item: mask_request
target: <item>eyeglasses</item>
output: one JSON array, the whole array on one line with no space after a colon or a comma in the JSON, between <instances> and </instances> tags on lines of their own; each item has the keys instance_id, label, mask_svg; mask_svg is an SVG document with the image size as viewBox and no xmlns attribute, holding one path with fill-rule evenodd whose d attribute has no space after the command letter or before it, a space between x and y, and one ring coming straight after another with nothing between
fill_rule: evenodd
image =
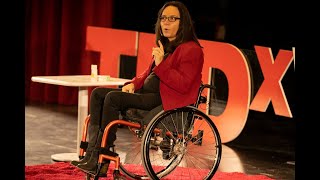
<instances>
[{"instance_id":1,"label":"eyeglasses","mask_svg":"<svg viewBox=\"0 0 320 180\"><path fill-rule=\"evenodd\" d=\"M169 22L174 22L178 19L181 19L178 17L172 16L166 17L168 16L161 16L158 18L162 21L160 22L164 22L168 19Z\"/></svg>"}]
</instances>

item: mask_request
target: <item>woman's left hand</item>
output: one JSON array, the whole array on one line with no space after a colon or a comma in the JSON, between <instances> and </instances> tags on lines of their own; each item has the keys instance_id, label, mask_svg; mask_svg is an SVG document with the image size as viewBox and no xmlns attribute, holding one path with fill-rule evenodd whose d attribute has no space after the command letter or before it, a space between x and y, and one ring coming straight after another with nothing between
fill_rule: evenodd
<instances>
[{"instance_id":1,"label":"woman's left hand","mask_svg":"<svg viewBox=\"0 0 320 180\"><path fill-rule=\"evenodd\" d=\"M134 93L135 89L135 85L133 83L129 83L131 84L128 84L122 87L122 92Z\"/></svg>"}]
</instances>

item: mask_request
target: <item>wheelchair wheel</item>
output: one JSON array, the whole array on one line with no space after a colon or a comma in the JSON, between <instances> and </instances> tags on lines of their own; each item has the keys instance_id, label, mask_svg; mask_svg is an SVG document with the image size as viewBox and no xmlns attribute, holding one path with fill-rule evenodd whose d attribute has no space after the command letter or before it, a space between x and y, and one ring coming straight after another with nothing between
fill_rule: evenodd
<instances>
[{"instance_id":1,"label":"wheelchair wheel","mask_svg":"<svg viewBox=\"0 0 320 180\"><path fill-rule=\"evenodd\" d=\"M142 144L141 148L143 164L145 171L151 179L160 179L172 173L175 175L180 174L198 179L211 179L217 170L221 159L222 151L222 146L220 136L218 130L212 120L205 114L193 106L188 106L186 107L180 108L168 111L162 111L155 116L148 125L142 138ZM155 144L159 145L159 149L152 149L149 147ZM159 142L154 142L154 136L155 132L158 136Z\"/></svg>"},{"instance_id":2,"label":"wheelchair wheel","mask_svg":"<svg viewBox=\"0 0 320 180\"><path fill-rule=\"evenodd\" d=\"M129 128L119 128L117 134L117 138L113 145L115 145L114 150L118 155L119 153L120 161L120 171L125 175L130 178L135 179L149 179L148 175L146 173L143 168L142 161L141 156L142 158L141 149L141 139L140 135L132 133L131 129Z\"/></svg>"}]
</instances>

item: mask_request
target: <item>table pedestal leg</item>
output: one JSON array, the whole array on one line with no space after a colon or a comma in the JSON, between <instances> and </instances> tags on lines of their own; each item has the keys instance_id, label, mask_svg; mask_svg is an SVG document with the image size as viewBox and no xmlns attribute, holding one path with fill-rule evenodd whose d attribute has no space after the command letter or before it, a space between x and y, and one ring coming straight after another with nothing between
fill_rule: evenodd
<instances>
[{"instance_id":1,"label":"table pedestal leg","mask_svg":"<svg viewBox=\"0 0 320 180\"><path fill-rule=\"evenodd\" d=\"M80 145L82 137L82 133L83 127L85 120L88 115L88 88L86 87L79 87L78 102L78 125L77 130L78 128L77 137L77 152L78 156L80 152Z\"/></svg>"},{"instance_id":2,"label":"table pedestal leg","mask_svg":"<svg viewBox=\"0 0 320 180\"><path fill-rule=\"evenodd\" d=\"M73 160L79 160L80 146L81 141L82 137L82 131L85 120L88 114L88 88L86 87L79 87L78 96L78 118L77 137L77 149L76 153L65 153L53 154L51 157L52 160L55 161L69 162Z\"/></svg>"}]
</instances>

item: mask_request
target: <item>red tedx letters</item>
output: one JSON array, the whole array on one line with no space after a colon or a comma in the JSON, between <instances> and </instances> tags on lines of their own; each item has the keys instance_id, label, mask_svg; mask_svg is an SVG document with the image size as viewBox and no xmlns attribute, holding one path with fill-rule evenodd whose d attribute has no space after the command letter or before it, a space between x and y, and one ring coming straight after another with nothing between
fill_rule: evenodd
<instances>
[{"instance_id":1,"label":"red tedx letters","mask_svg":"<svg viewBox=\"0 0 320 180\"><path fill-rule=\"evenodd\" d=\"M241 51L234 45L227 43L204 40L200 40L204 53L203 82L210 82L209 72L210 68L216 68L222 71L226 76L228 83L228 100L223 113L217 116L209 115L216 125L220 133L222 142L224 143L232 141L240 134L244 127L247 119L249 110L265 112L269 104L272 103L276 115L293 118L281 81L292 61L294 60L292 51L284 50L280 49L274 61L270 47L254 46L264 79L262 83L250 104L251 96L251 75L249 69L248 61ZM87 31L86 50L96 51L100 51L100 65L99 70L100 74L107 74L117 78L119 74L119 60L120 54L126 55L137 56L137 67L136 74L140 74L149 64L151 60L151 50L155 45L155 35L148 33L99 27L88 26Z\"/></svg>"}]
</instances>

